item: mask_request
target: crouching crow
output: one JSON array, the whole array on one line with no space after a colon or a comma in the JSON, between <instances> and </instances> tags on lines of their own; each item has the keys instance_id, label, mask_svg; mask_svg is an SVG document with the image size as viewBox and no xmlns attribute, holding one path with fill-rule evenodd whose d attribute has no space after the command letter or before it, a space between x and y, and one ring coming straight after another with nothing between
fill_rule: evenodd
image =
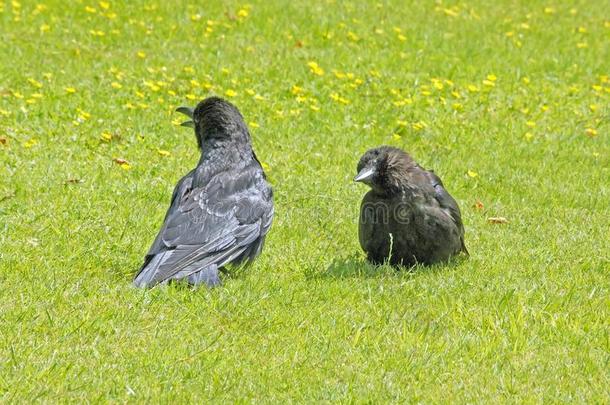
<instances>
[{"instance_id":1,"label":"crouching crow","mask_svg":"<svg viewBox=\"0 0 610 405\"><path fill-rule=\"evenodd\" d=\"M458 205L445 189L439 177L431 171L427 171L420 166L406 153L398 148L383 146L367 151L360 160L357 169L358 173L353 181L366 183L372 189L364 196L361 207L359 222L359 238L361 246L366 253L369 261L378 264L387 261L394 265L431 264L444 261L461 252L468 253L464 241L464 230Z\"/></svg>"}]
</instances>

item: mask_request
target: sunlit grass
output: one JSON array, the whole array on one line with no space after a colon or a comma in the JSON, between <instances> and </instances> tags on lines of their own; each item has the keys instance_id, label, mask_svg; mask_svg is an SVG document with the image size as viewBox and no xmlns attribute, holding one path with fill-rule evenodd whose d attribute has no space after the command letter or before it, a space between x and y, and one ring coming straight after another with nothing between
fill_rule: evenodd
<instances>
[{"instance_id":1,"label":"sunlit grass","mask_svg":"<svg viewBox=\"0 0 610 405\"><path fill-rule=\"evenodd\" d=\"M295 1L215 2L187 5L170 2L0 2L0 392L3 402L107 401L202 402L213 400L400 402L607 402L610 382L608 324L610 318L609 269L610 236L609 45L610 22L604 1L547 2L477 1L467 3ZM172 110L213 94L225 97L241 108L275 192L276 218L262 256L250 270L232 276L216 291L173 287L141 292L129 284L158 229L176 181L197 162L196 141ZM366 149L384 143L406 148L424 167L434 169L462 207L470 258L442 266L404 271L367 266L357 242L357 212L365 187L351 183L358 158Z\"/></svg>"}]
</instances>

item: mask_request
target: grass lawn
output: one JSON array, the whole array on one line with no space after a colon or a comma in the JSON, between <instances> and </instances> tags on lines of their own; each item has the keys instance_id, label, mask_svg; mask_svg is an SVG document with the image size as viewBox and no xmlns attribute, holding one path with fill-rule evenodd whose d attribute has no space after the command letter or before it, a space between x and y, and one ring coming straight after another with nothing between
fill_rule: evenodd
<instances>
[{"instance_id":1,"label":"grass lawn","mask_svg":"<svg viewBox=\"0 0 610 405\"><path fill-rule=\"evenodd\" d=\"M4 1L0 10L0 402L171 402L245 401L276 402L568 402L607 403L610 399L610 79L610 20L607 1L337 1L209 1L188 5L167 1ZM145 291L133 288L130 282L159 228L176 181L196 164L198 153L192 131L178 126L183 117L172 110L214 94L228 98L242 110L275 192L276 217L261 258L249 269L225 280L224 286L213 291L172 286ZM357 210L367 187L351 182L361 153L382 143L406 148L424 167L435 169L462 208L470 258L441 266L400 271L367 265L357 239ZM504 217L508 223L490 224L489 217Z\"/></svg>"}]
</instances>

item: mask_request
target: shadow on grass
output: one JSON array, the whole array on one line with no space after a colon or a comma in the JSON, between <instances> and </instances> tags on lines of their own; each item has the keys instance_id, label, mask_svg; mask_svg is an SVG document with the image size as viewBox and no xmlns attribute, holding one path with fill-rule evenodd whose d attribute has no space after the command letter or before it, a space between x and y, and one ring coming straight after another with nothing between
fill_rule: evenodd
<instances>
[{"instance_id":1,"label":"shadow on grass","mask_svg":"<svg viewBox=\"0 0 610 405\"><path fill-rule=\"evenodd\" d=\"M326 269L322 271L312 271L307 274L307 279L324 279L367 278L410 277L424 272L429 273L442 273L447 270L455 268L464 262L465 258L461 256L454 258L447 262L433 265L424 265L420 264L409 267L405 266L393 266L388 264L378 265L371 264L361 257L355 256L351 256L346 258L334 259Z\"/></svg>"}]
</instances>

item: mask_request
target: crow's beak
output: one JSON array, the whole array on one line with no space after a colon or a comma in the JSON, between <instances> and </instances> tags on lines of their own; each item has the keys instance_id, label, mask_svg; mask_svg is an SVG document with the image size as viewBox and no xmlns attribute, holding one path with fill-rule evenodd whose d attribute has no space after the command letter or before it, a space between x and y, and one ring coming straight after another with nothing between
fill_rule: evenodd
<instances>
[{"instance_id":1,"label":"crow's beak","mask_svg":"<svg viewBox=\"0 0 610 405\"><path fill-rule=\"evenodd\" d=\"M365 182L365 183L375 174L375 170L372 168L368 168L366 167L360 171L354 179L354 182Z\"/></svg>"},{"instance_id":2,"label":"crow's beak","mask_svg":"<svg viewBox=\"0 0 610 405\"><path fill-rule=\"evenodd\" d=\"M195 125L192 119L193 119L193 114L194 112L192 108L184 106L183 106L176 108L176 111L184 114L188 116L191 120L184 122L179 125L187 127L195 128Z\"/></svg>"}]
</instances>

